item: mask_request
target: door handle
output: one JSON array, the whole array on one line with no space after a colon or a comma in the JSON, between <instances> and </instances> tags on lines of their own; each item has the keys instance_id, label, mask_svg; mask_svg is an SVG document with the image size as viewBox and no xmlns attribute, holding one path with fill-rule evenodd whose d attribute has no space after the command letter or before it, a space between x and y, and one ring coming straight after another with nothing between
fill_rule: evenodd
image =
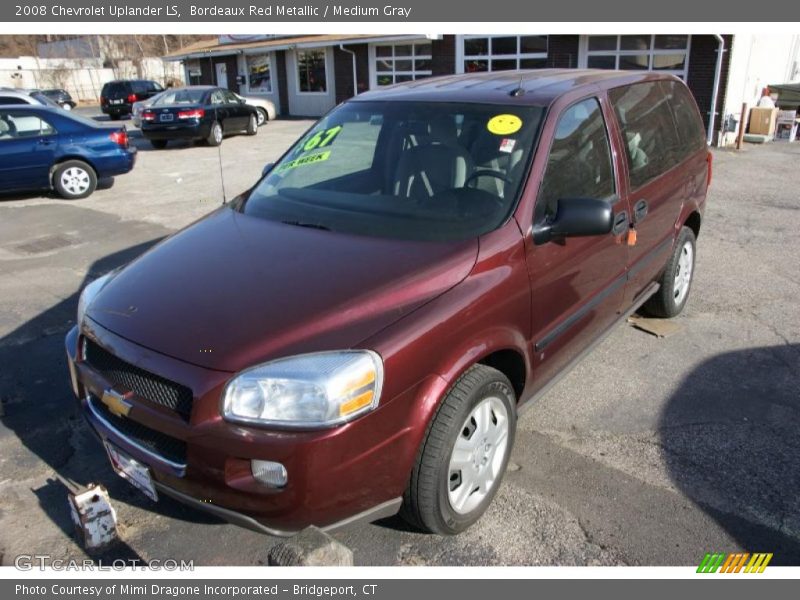
<instances>
[{"instance_id":1,"label":"door handle","mask_svg":"<svg viewBox=\"0 0 800 600\"><path fill-rule=\"evenodd\" d=\"M643 220L646 216L648 212L648 204L646 200L642 199L637 202L634 206L633 215L633 220L634 224L635 224Z\"/></svg>"},{"instance_id":2,"label":"door handle","mask_svg":"<svg viewBox=\"0 0 800 600\"><path fill-rule=\"evenodd\" d=\"M626 232L629 227L628 220L628 216L626 211L621 211L615 215L613 225L612 232L614 236L618 236Z\"/></svg>"},{"instance_id":3,"label":"door handle","mask_svg":"<svg viewBox=\"0 0 800 600\"><path fill-rule=\"evenodd\" d=\"M52 139L48 138L40 138L38 142L41 145L51 145L55 142Z\"/></svg>"}]
</instances>

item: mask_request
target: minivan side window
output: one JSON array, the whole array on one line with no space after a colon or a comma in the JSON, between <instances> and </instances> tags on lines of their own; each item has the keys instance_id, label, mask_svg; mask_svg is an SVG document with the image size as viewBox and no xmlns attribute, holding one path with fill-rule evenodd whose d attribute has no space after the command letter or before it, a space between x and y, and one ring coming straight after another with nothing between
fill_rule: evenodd
<instances>
[{"instance_id":1,"label":"minivan side window","mask_svg":"<svg viewBox=\"0 0 800 600\"><path fill-rule=\"evenodd\" d=\"M544 216L554 216L557 211L558 199L579 197L605 199L615 194L615 186L608 134L599 102L596 98L590 98L571 106L559 118L550 151L536 206L535 220L539 220Z\"/></svg>"},{"instance_id":2,"label":"minivan side window","mask_svg":"<svg viewBox=\"0 0 800 600\"><path fill-rule=\"evenodd\" d=\"M683 84L673 81L662 81L661 84L667 96L670 105L672 109L681 143L682 151L682 158L706 146L705 133L705 127L696 108L695 103L690 93Z\"/></svg>"},{"instance_id":3,"label":"minivan side window","mask_svg":"<svg viewBox=\"0 0 800 600\"><path fill-rule=\"evenodd\" d=\"M657 80L625 86L610 90L609 95L623 133L631 187L637 189L676 165L680 161L682 150L672 113L664 91Z\"/></svg>"}]
</instances>

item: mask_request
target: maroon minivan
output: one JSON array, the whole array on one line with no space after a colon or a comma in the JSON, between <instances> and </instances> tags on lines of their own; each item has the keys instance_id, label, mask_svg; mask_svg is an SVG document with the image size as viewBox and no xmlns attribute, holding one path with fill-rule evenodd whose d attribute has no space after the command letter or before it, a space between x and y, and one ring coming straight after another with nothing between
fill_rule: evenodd
<instances>
[{"instance_id":1,"label":"maroon minivan","mask_svg":"<svg viewBox=\"0 0 800 600\"><path fill-rule=\"evenodd\" d=\"M324 528L401 513L418 528L442 534L459 533L481 517L499 487L513 445L517 416L591 349L616 324L640 307L658 317L672 317L683 309L691 286L697 237L712 169L698 108L683 82L672 76L609 71L537 70L474 74L422 80L359 95L322 118L245 194L154 247L129 265L91 282L81 294L77 325L65 338L73 387L115 470L155 500L161 493L261 532L285 536L312 524Z\"/></svg>"}]
</instances>

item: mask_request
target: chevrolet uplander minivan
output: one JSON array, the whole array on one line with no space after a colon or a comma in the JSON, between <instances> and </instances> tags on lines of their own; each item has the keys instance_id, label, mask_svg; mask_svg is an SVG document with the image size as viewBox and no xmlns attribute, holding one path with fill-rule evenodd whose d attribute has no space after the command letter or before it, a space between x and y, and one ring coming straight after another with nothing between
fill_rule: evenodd
<instances>
[{"instance_id":1,"label":"chevrolet uplander minivan","mask_svg":"<svg viewBox=\"0 0 800 600\"><path fill-rule=\"evenodd\" d=\"M373 520L400 512L417 528L442 534L459 533L480 518L498 489L512 449L518 415L628 315L640 308L657 317L677 316L687 302L711 165L698 108L683 82L671 76L612 71L538 70L461 75L410 82L355 97L320 119L248 192L159 244L128 265L89 283L80 297L77 326L65 338L72 385L115 470L155 500L161 493L267 534L288 535L310 525L331 528L362 519Z\"/></svg>"}]
</instances>

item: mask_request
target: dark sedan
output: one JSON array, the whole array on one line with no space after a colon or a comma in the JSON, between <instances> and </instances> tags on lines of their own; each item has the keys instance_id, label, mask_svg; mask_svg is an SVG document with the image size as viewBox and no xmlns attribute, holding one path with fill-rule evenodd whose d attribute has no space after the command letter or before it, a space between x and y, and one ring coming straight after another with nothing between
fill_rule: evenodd
<instances>
[{"instance_id":1,"label":"dark sedan","mask_svg":"<svg viewBox=\"0 0 800 600\"><path fill-rule=\"evenodd\" d=\"M39 92L57 104L62 108L66 110L71 110L77 106L70 94L65 89L44 89Z\"/></svg>"},{"instance_id":2,"label":"dark sedan","mask_svg":"<svg viewBox=\"0 0 800 600\"><path fill-rule=\"evenodd\" d=\"M141 113L141 128L143 136L149 140L154 147L160 149L166 147L168 141L182 139L206 141L209 145L216 146L221 144L224 136L233 133L245 133L249 135L256 135L258 131L258 115L256 109L227 89L207 86L191 86L169 90L160 96L157 102Z\"/></svg>"},{"instance_id":3,"label":"dark sedan","mask_svg":"<svg viewBox=\"0 0 800 600\"><path fill-rule=\"evenodd\" d=\"M130 147L127 133L124 128L103 127L88 119L55 108L16 105L0 107L0 192L23 190L52 189L65 199L76 199L88 197L96 188L98 180L129 172L135 164L136 149Z\"/></svg>"}]
</instances>

